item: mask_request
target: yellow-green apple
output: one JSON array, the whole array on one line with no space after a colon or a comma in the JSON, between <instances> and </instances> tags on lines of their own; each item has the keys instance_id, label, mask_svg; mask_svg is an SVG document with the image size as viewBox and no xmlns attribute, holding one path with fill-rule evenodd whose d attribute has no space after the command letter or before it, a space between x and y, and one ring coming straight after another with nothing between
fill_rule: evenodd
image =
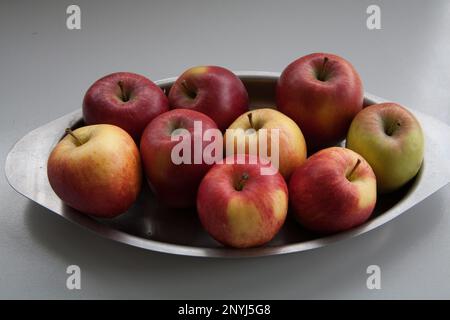
<instances>
[{"instance_id":1,"label":"yellow-green apple","mask_svg":"<svg viewBox=\"0 0 450 320\"><path fill-rule=\"evenodd\" d=\"M277 164L279 171L287 181L294 169L305 162L307 153L305 140L303 136L302 132L295 122L280 112L273 109L265 108L253 110L243 114L234 121L226 131L224 138L226 148L228 143L235 154L241 153L252 154L272 160L272 164ZM277 149L272 150L273 146Z\"/></svg>"},{"instance_id":2,"label":"yellow-green apple","mask_svg":"<svg viewBox=\"0 0 450 320\"><path fill-rule=\"evenodd\" d=\"M73 131L69 129L65 130L68 134L55 146L48 159L47 168L48 178L51 186L55 192L64 203L86 214L104 218L112 218L126 211L135 201L140 191L141 185L141 162L137 146L131 136L121 128L111 125L104 124L81 127Z\"/></svg>"},{"instance_id":3,"label":"yellow-green apple","mask_svg":"<svg viewBox=\"0 0 450 320\"><path fill-rule=\"evenodd\" d=\"M344 139L352 120L362 108L364 95L362 82L355 68L346 60L336 55L325 53L314 53L297 59L286 67L278 80L276 92L277 106L279 110L294 120L300 127L305 137L309 152L337 144Z\"/></svg>"},{"instance_id":4,"label":"yellow-green apple","mask_svg":"<svg viewBox=\"0 0 450 320\"><path fill-rule=\"evenodd\" d=\"M204 161L203 154L210 142L202 137L210 130L218 132L221 146L222 136L214 121L204 114L196 111L184 109L175 109L160 115L150 122L144 131L141 138L140 147L144 170L146 174L148 183L159 199L169 207L180 208L195 206L197 190L202 178L213 164ZM187 148L177 148L181 146Z\"/></svg>"},{"instance_id":5,"label":"yellow-green apple","mask_svg":"<svg viewBox=\"0 0 450 320\"><path fill-rule=\"evenodd\" d=\"M232 161L228 158L222 163L217 164L206 174L200 185L197 198L197 211L202 224L208 233L215 239L224 245L239 248L245 248L263 245L271 240L276 234L284 223L288 207L288 192L286 184L282 176L277 172L272 175L261 175L261 165L256 156L239 154L232 156Z\"/></svg>"},{"instance_id":6,"label":"yellow-green apple","mask_svg":"<svg viewBox=\"0 0 450 320\"><path fill-rule=\"evenodd\" d=\"M422 129L420 124L413 114L405 108L395 103L382 103L367 107L356 116L351 125L347 138L347 147L361 154L369 163L376 174L379 193L385 193L394 191L401 187L416 176L422 164L424 156L424 138Z\"/></svg>"},{"instance_id":7,"label":"yellow-green apple","mask_svg":"<svg viewBox=\"0 0 450 320\"><path fill-rule=\"evenodd\" d=\"M227 69L217 66L198 66L186 70L176 81L171 88L169 94L169 101L171 108L182 108L189 109L201 112L211 117L222 131L226 129L238 116L248 110L249 104L248 94L244 85L240 79L233 73Z\"/></svg>"},{"instance_id":8,"label":"yellow-green apple","mask_svg":"<svg viewBox=\"0 0 450 320\"><path fill-rule=\"evenodd\" d=\"M96 81L86 92L83 103L83 114L85 123L89 125L96 124L110 124L118 126L126 131L137 141L139 140L143 130L150 121L160 114L169 110L168 99L161 89L150 80L143 76L134 73L124 72L118 72L106 76Z\"/></svg>"},{"instance_id":9,"label":"yellow-green apple","mask_svg":"<svg viewBox=\"0 0 450 320\"><path fill-rule=\"evenodd\" d=\"M346 230L361 224L369 218L374 209L377 197L376 178L372 169L363 157L351 150L338 147L333 147L319 151L311 156L305 163L294 171L289 184L289 192L290 202L294 215L303 226L311 230L321 233L333 233Z\"/></svg>"}]
</instances>

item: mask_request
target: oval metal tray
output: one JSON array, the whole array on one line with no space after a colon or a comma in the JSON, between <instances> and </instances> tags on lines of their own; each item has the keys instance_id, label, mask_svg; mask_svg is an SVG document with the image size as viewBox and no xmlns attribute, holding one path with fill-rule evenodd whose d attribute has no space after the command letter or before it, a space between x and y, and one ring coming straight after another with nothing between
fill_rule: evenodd
<instances>
[{"instance_id":1,"label":"oval metal tray","mask_svg":"<svg viewBox=\"0 0 450 320\"><path fill-rule=\"evenodd\" d=\"M308 232L289 217L279 234L266 246L249 249L233 249L223 247L208 236L202 228L196 215L195 209L187 210L171 210L163 207L156 202L148 187L144 185L142 193L136 203L128 212L112 220L94 219L64 205L50 187L46 172L47 159L52 149L64 134L65 127L76 127L82 125L82 114L80 109L32 131L18 141L7 156L5 169L7 178L10 184L16 191L68 220L87 228L101 236L144 249L173 254L208 257L254 257L297 252L319 247L365 233L393 219L450 182L450 151L446 141L450 135L450 127L438 120L417 111L412 111L422 124L425 133L426 145L424 165L416 178L401 190L388 196L380 197L373 215L366 223L349 231L325 237ZM236 72L248 89L252 108L275 106L275 85L280 73L264 72ZM156 82L161 87L167 91L177 78L170 78ZM365 105L377 103L385 100L369 94L365 94Z\"/></svg>"}]
</instances>

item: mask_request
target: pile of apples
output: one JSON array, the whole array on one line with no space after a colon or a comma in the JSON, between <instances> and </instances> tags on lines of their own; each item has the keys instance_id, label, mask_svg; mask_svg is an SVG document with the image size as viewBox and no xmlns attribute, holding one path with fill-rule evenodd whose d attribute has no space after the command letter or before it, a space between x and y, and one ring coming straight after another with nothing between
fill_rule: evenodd
<instances>
[{"instance_id":1,"label":"pile of apples","mask_svg":"<svg viewBox=\"0 0 450 320\"><path fill-rule=\"evenodd\" d=\"M260 246L271 240L281 228L289 211L304 228L323 234L337 233L364 223L374 211L377 195L396 191L417 175L423 161L424 139L420 124L410 111L396 103L382 103L363 108L364 91L361 79L354 67L346 60L334 54L315 53L300 58L288 65L277 82L275 109L249 109L249 98L245 86L237 76L227 69L216 66L202 66L189 69L178 78L167 94L150 80L138 74L123 72L111 74L96 81L86 92L83 103L84 126L73 131L68 128L65 136L51 152L47 166L49 182L57 195L68 205L86 214L103 218L112 218L127 211L137 198L141 189L143 173L157 199L169 207L184 208L196 206L200 221L210 235L224 245L237 248ZM247 141L258 136L245 136L243 149L236 145L233 154L215 163L185 155L190 163L174 163L171 155L178 142L173 139L173 132L182 128L201 140L192 140L192 149L206 150L212 138L203 134L209 129L218 129L222 141L233 139L226 130L238 128L245 130L279 129L279 165L276 174L262 175L261 169L270 165L257 151L249 148ZM346 148L336 146L346 138ZM194 127L201 122L201 131Z\"/></svg>"}]
</instances>

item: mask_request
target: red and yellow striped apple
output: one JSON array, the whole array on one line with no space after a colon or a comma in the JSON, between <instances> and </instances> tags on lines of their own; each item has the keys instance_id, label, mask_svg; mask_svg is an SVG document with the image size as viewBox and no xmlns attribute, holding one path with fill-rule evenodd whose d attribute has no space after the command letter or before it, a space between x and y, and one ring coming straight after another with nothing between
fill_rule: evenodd
<instances>
[{"instance_id":1,"label":"red and yellow striped apple","mask_svg":"<svg viewBox=\"0 0 450 320\"><path fill-rule=\"evenodd\" d=\"M305 140L300 129L294 121L280 112L269 108L251 110L237 118L229 127L225 134L225 147L229 139L234 147L234 153L237 154L239 150L244 150L245 153L257 155L261 156L260 152L259 143L266 143L267 147L266 157L278 156L277 162L280 172L287 181L294 170L294 169L304 163L306 160L307 153ZM272 135L272 129L278 129L278 141L273 145L278 149L277 152L272 152ZM261 136L259 134L261 129L266 130L266 134ZM250 148L248 144L255 144L256 148ZM254 129L249 134L245 132L250 129ZM265 141L259 141L261 137ZM235 129L242 129L240 132ZM238 134L242 136L235 136Z\"/></svg>"},{"instance_id":2,"label":"red and yellow striped apple","mask_svg":"<svg viewBox=\"0 0 450 320\"><path fill-rule=\"evenodd\" d=\"M205 162L203 158L204 149L211 143L203 139L205 131L209 129L214 129L221 135L214 121L206 115L196 111L184 109L175 109L167 112L157 117L147 126L142 135L140 147L144 170L147 177L148 183L159 199L169 207L179 208L195 206L196 196L198 187L203 177L212 165ZM188 141L188 150L181 150L180 152L188 151L191 155L183 154L188 158L186 162L181 163L176 163L172 157L172 150L185 138L173 139L172 138L177 130L182 130L186 132ZM196 151L200 157L199 163L195 163L195 155ZM195 121L202 126L197 131L195 126Z\"/></svg>"},{"instance_id":3,"label":"red and yellow striped apple","mask_svg":"<svg viewBox=\"0 0 450 320\"><path fill-rule=\"evenodd\" d=\"M296 218L303 226L311 230L322 233L332 233L346 230L361 224L369 218L375 207L377 196L375 173L363 157L351 150L338 147L332 147L318 152L312 156L301 166L295 170L290 180L289 189L290 203Z\"/></svg>"},{"instance_id":4,"label":"red and yellow striped apple","mask_svg":"<svg viewBox=\"0 0 450 320\"><path fill-rule=\"evenodd\" d=\"M344 139L352 120L362 108L364 95L362 82L355 68L346 60L336 55L324 53L315 53L300 58L288 65L281 75L277 84L276 95L278 109L296 122L304 134L308 147L308 151L314 151L327 147L335 145Z\"/></svg>"},{"instance_id":5,"label":"red and yellow striped apple","mask_svg":"<svg viewBox=\"0 0 450 320\"><path fill-rule=\"evenodd\" d=\"M288 207L288 192L286 184L282 176L277 172L273 175L261 175L262 165L254 155L233 155L232 163L228 164L229 157L221 164L216 164L206 175L200 185L197 200L197 211L202 224L209 234L219 242L227 246L239 248L245 248L263 245L271 240L276 234L284 223ZM239 165L238 158L244 163Z\"/></svg>"},{"instance_id":6,"label":"red and yellow striped apple","mask_svg":"<svg viewBox=\"0 0 450 320\"><path fill-rule=\"evenodd\" d=\"M158 115L169 110L168 99L160 88L150 80L145 77L138 74L127 72L118 72L106 76L96 81L86 92L83 102L83 114L85 123L89 125L96 124L110 124L119 126L126 131L138 142L142 133L148 123Z\"/></svg>"},{"instance_id":7,"label":"red and yellow striped apple","mask_svg":"<svg viewBox=\"0 0 450 320\"><path fill-rule=\"evenodd\" d=\"M227 69L217 66L198 66L186 70L176 81L171 88L169 94L169 101L171 108L182 108L189 109L201 112L212 118L216 123L220 130L224 130L240 115L248 110L249 104L248 94L244 85L240 79L233 73Z\"/></svg>"},{"instance_id":8,"label":"red and yellow striped apple","mask_svg":"<svg viewBox=\"0 0 450 320\"><path fill-rule=\"evenodd\" d=\"M117 126L103 124L82 127L72 131L67 129L68 134L58 143L49 156L47 167L48 178L51 186L57 195L68 205L86 214L104 218L112 218L124 212L134 203L141 189L141 165L139 152L135 142L129 134Z\"/></svg>"},{"instance_id":9,"label":"red and yellow striped apple","mask_svg":"<svg viewBox=\"0 0 450 320\"><path fill-rule=\"evenodd\" d=\"M416 176L422 164L424 155L424 138L422 129L420 124L413 114L403 107L395 103L382 103L367 107L356 116L351 125L347 139L347 147L361 154L369 163L373 169L377 178L378 189L380 193L385 193L394 191L401 187Z\"/></svg>"}]
</instances>

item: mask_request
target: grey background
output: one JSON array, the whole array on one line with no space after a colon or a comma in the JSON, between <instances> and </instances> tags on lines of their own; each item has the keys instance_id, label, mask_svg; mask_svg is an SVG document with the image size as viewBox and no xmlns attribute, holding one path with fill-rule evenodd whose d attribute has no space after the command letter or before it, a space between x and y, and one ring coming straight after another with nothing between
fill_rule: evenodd
<instances>
[{"instance_id":1,"label":"grey background","mask_svg":"<svg viewBox=\"0 0 450 320\"><path fill-rule=\"evenodd\" d=\"M217 64L236 70L281 71L289 62L302 55L316 51L325 51L339 54L351 61L360 73L367 91L435 116L450 124L450 1L205 1L3 1L0 7L0 155L2 169L7 152L15 141L32 129L79 107L85 90L98 77L114 71L131 71L143 74L154 80L177 75L190 66L202 64ZM105 240L70 223L16 194L2 176L0 183L0 298L274 298L450 298L450 219L448 214L450 187L445 188L392 222L365 235L321 249L283 256L237 260L201 259L153 253ZM71 2L80 5L82 12L82 31L70 31L65 28L66 8ZM366 27L366 9L369 4L380 4L382 12L382 31L369 31ZM82 290L68 291L65 286L66 266L76 264L82 268ZM382 272L382 290L366 289L366 267L372 264L380 265Z\"/></svg>"}]
</instances>

